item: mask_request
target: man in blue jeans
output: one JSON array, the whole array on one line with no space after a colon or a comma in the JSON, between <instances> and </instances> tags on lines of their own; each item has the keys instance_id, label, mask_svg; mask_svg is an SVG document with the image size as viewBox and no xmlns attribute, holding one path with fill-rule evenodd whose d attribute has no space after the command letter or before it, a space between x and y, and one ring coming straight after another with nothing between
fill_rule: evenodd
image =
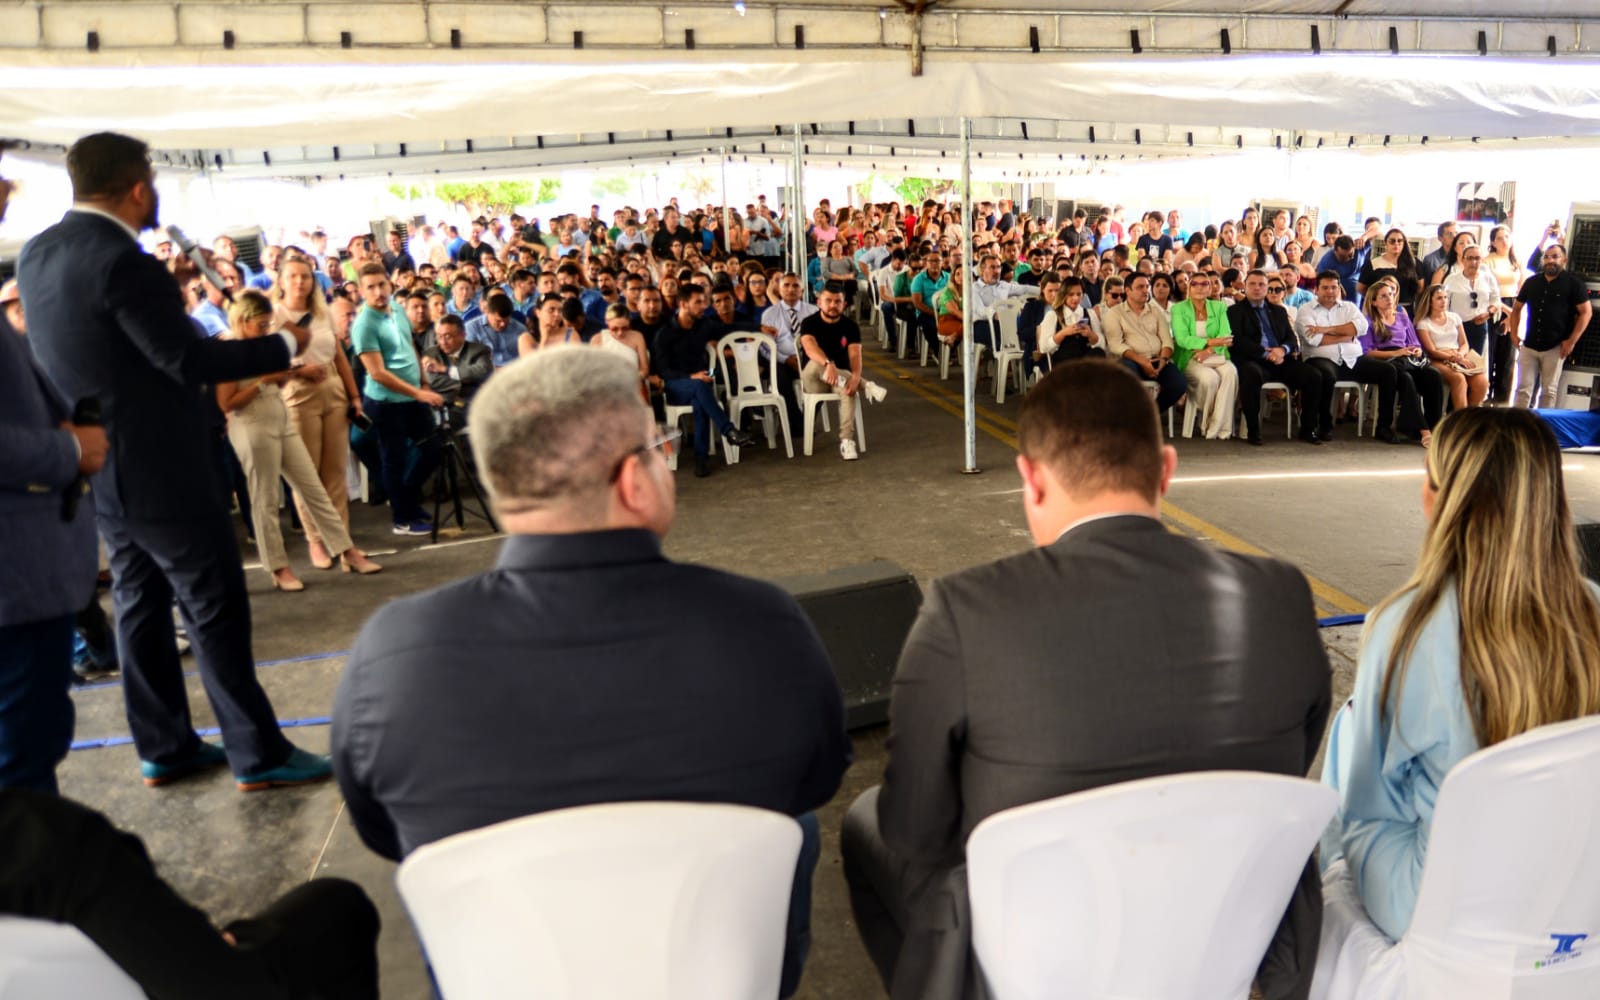
<instances>
[{"instance_id":1,"label":"man in blue jeans","mask_svg":"<svg viewBox=\"0 0 1600 1000\"><path fill-rule=\"evenodd\" d=\"M508 820L581 805L645 801L721 802L767 809L797 818L804 837L790 902L782 996L797 988L808 942L810 883L819 850L814 812L832 798L851 759L839 688L822 643L794 597L768 583L666 558L661 548L676 511L674 479L663 454L677 432L663 432L639 397L637 367L605 351L562 345L540 350L500 370L474 398L472 445L498 521L508 536L494 570L386 604L367 622L353 648L335 698L332 734L334 765L351 821L369 849L397 861L427 843ZM759 668L752 668L751 649L763 649Z\"/></svg>"},{"instance_id":2,"label":"man in blue jeans","mask_svg":"<svg viewBox=\"0 0 1600 1000\"><path fill-rule=\"evenodd\" d=\"M359 286L364 304L351 329L351 344L365 371L364 410L372 422L372 433L377 439L384 488L390 503L395 535L427 535L433 530L420 502L421 485L436 468L439 458L434 411L444 405L442 396L422 386L420 363L404 311L392 307L390 283L381 263L369 262L359 271Z\"/></svg>"},{"instance_id":3,"label":"man in blue jeans","mask_svg":"<svg viewBox=\"0 0 1600 1000\"><path fill-rule=\"evenodd\" d=\"M716 343L722 327L706 318L706 292L698 283L680 287L677 314L657 331L651 353L652 359L663 382L666 401L670 405L693 405L695 475L702 478L710 474L709 454L712 427L730 444L736 447L746 447L755 443L755 439L734 427L715 396L716 375L707 345Z\"/></svg>"}]
</instances>

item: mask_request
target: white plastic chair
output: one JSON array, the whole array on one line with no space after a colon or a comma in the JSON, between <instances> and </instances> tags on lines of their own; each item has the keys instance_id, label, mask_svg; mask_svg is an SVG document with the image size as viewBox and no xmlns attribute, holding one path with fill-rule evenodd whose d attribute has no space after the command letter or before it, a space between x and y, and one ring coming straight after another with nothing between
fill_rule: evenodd
<instances>
[{"instance_id":1,"label":"white plastic chair","mask_svg":"<svg viewBox=\"0 0 1600 1000\"><path fill-rule=\"evenodd\" d=\"M1341 380L1334 383L1334 391L1336 400L1340 398L1342 393L1354 393L1357 404L1357 438L1362 437L1366 413L1368 386L1363 383L1352 381Z\"/></svg>"},{"instance_id":2,"label":"white plastic chair","mask_svg":"<svg viewBox=\"0 0 1600 1000\"><path fill-rule=\"evenodd\" d=\"M129 1000L145 1000L146 993L91 941L74 926L46 921L0 915L0 1000Z\"/></svg>"},{"instance_id":3,"label":"white plastic chair","mask_svg":"<svg viewBox=\"0 0 1600 1000\"><path fill-rule=\"evenodd\" d=\"M1262 384L1260 394L1259 412L1261 419L1265 420L1270 409L1267 393L1271 390L1282 390L1285 394L1284 400L1286 427L1286 439L1293 437L1294 410L1293 401L1293 392L1286 383L1270 381ZM1241 409L1239 419L1239 434L1242 438L1246 432L1246 426Z\"/></svg>"},{"instance_id":4,"label":"white plastic chair","mask_svg":"<svg viewBox=\"0 0 1600 1000\"><path fill-rule=\"evenodd\" d=\"M1411 926L1398 943L1391 942L1368 918L1342 858L1324 872L1324 922L1311 1000L1593 1000L1600 995L1600 734L1600 716L1539 728L1470 756L1451 769L1440 788Z\"/></svg>"},{"instance_id":5,"label":"white plastic chair","mask_svg":"<svg viewBox=\"0 0 1600 1000\"><path fill-rule=\"evenodd\" d=\"M674 405L663 401L665 420L665 425L669 430L678 426L685 417L693 418L693 404ZM667 456L668 468L674 471L678 468L678 455L687 448L692 451L692 430L685 434L681 445L670 450ZM719 361L716 346L708 343L708 371L717 370ZM711 430L711 454L715 454L721 439L714 426ZM724 460L730 457L724 447Z\"/></svg>"},{"instance_id":6,"label":"white plastic chair","mask_svg":"<svg viewBox=\"0 0 1600 1000\"><path fill-rule=\"evenodd\" d=\"M1141 380L1141 383L1153 402L1159 397L1161 388L1159 384L1153 381ZM1167 434L1169 439L1175 437L1175 426L1174 407L1169 407L1166 413ZM1193 410L1193 403L1186 403L1186 410ZM1192 423L1186 423L1186 427L1192 431Z\"/></svg>"},{"instance_id":7,"label":"white plastic chair","mask_svg":"<svg viewBox=\"0 0 1600 1000\"><path fill-rule=\"evenodd\" d=\"M631 1000L763 1000L776 997L780 981L788 906L802 835L798 823L785 815L744 806L695 803L646 802L597 805L549 812L450 837L417 850L398 868L397 883L444 996L452 1000L627 998Z\"/></svg>"},{"instance_id":8,"label":"white plastic chair","mask_svg":"<svg viewBox=\"0 0 1600 1000\"><path fill-rule=\"evenodd\" d=\"M825 404L842 404L842 398L838 392L814 393L805 390L803 380L795 380L794 391L798 394L803 418L803 454L808 457L813 454L816 426L819 421L824 432L828 432L831 428ZM857 393L855 410L855 428L859 454L867 451L863 417L865 397Z\"/></svg>"},{"instance_id":9,"label":"white plastic chair","mask_svg":"<svg viewBox=\"0 0 1600 1000\"><path fill-rule=\"evenodd\" d=\"M974 947L994 1000L1193 1000L1244 999L1320 833L1336 807L1337 797L1329 788L1307 780L1263 773L1228 771L1170 776L1129 782L1007 810L981 822L967 841L967 858Z\"/></svg>"},{"instance_id":10,"label":"white plastic chair","mask_svg":"<svg viewBox=\"0 0 1600 1000\"><path fill-rule=\"evenodd\" d=\"M781 427L783 443L789 458L794 458L786 405L778 387L776 341L771 335L755 332L739 332L726 335L717 344L715 350L727 399L730 420L739 427L744 411L759 410L769 450L776 447L777 429ZM738 463L740 448L724 443L724 453L729 465Z\"/></svg>"},{"instance_id":11,"label":"white plastic chair","mask_svg":"<svg viewBox=\"0 0 1600 1000\"><path fill-rule=\"evenodd\" d=\"M997 347L993 361L997 405L1003 405L1007 386L1011 371L1015 367L1018 392L1025 391L1024 354L1018 333L1018 317L1024 302L1022 298L1008 299L1001 300L996 310L994 325L998 332Z\"/></svg>"}]
</instances>

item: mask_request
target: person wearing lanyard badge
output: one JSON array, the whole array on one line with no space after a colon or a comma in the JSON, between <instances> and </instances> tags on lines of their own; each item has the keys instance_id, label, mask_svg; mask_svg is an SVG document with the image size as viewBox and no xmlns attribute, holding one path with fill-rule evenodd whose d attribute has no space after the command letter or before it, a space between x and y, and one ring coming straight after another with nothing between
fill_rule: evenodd
<instances>
[{"instance_id":1,"label":"person wearing lanyard badge","mask_svg":"<svg viewBox=\"0 0 1600 1000\"><path fill-rule=\"evenodd\" d=\"M359 276L360 291L365 303L352 328L352 345L367 373L364 408L372 423L379 449L379 462L396 535L426 535L432 530L420 502L421 485L435 469L440 455L430 408L443 407L442 396L422 386L420 365L406 317L390 307L390 283L380 262L364 265Z\"/></svg>"}]
</instances>

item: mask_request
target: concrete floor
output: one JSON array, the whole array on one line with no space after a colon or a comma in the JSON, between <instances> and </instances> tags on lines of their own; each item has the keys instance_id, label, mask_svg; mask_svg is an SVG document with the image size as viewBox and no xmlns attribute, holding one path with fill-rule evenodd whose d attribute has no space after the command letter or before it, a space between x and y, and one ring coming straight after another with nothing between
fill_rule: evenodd
<instances>
[{"instance_id":1,"label":"concrete floor","mask_svg":"<svg viewBox=\"0 0 1600 1000\"><path fill-rule=\"evenodd\" d=\"M922 581L1029 546L1013 465L1018 396L999 406L980 398L979 475L962 474L959 379L940 382L935 368L917 369L869 345L869 375L890 388L889 400L866 413L869 448L860 462L840 462L832 434L818 444L813 458L747 448L741 464L697 481L685 463L678 476L679 520L666 545L670 556L766 577L813 573L878 558L898 562ZM1272 435L1264 448L1249 448L1234 442L1179 441L1180 464L1165 513L1171 527L1235 548L1269 552L1298 564L1312 580L1321 615L1363 611L1405 580L1420 540L1421 449L1353 440L1353 427L1320 449ZM365 851L345 818L335 785L241 795L222 772L148 791L138 783L134 750L122 745L74 751L61 769L62 790L143 837L165 878L220 922L244 915L309 876L338 875L360 882L378 903L385 922L381 955L385 997L408 1000L429 994L419 951L393 887L391 866ZM333 689L347 648L365 617L387 599L440 584L491 566L499 545L478 525L436 547L388 535L384 512L356 505L355 534L388 568L373 579L316 572L293 555L309 589L298 596L273 592L263 571L250 573L259 673L282 719L304 722L289 734L301 746L325 752ZM859 792L879 781L885 761L883 728L856 733L857 762L822 815L823 855L815 883L813 949L800 997L869 998L883 995L853 928L839 861L837 831L845 809ZM79 740L126 735L120 684L113 682L77 691ZM1569 458L1568 490L1580 519L1600 519L1600 478L1591 457ZM1336 700L1345 697L1352 683L1358 628L1325 629ZM190 684L198 726L213 724L197 680Z\"/></svg>"}]
</instances>

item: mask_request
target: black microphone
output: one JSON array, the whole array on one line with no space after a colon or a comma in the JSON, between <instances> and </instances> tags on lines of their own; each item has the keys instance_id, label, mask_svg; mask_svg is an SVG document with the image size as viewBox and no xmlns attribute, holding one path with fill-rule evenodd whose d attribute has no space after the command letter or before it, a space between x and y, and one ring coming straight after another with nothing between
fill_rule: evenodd
<instances>
[{"instance_id":1,"label":"black microphone","mask_svg":"<svg viewBox=\"0 0 1600 1000\"><path fill-rule=\"evenodd\" d=\"M63 522L70 522L74 519L79 502L89 489L87 477L80 474L63 490L61 514ZM102 426L102 418L100 405L97 399L92 397L86 397L79 400L74 409L71 422L74 426Z\"/></svg>"},{"instance_id":2,"label":"black microphone","mask_svg":"<svg viewBox=\"0 0 1600 1000\"><path fill-rule=\"evenodd\" d=\"M218 273L206 262L202 249L176 225L169 225L165 228L169 237L207 280L222 293L228 302L233 303L233 296Z\"/></svg>"}]
</instances>

